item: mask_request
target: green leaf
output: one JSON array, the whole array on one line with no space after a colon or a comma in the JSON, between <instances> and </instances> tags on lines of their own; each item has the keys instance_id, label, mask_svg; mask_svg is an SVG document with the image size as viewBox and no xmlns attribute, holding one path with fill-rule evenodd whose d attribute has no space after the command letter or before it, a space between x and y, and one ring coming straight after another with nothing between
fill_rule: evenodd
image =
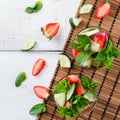
<instances>
[{"instance_id":1,"label":"green leaf","mask_svg":"<svg viewBox=\"0 0 120 120\"><path fill-rule=\"evenodd\" d=\"M33 7L27 7L25 10L25 12L30 13L35 13L39 11L42 7L43 5L41 1L37 1L34 5Z\"/></svg>"},{"instance_id":2,"label":"green leaf","mask_svg":"<svg viewBox=\"0 0 120 120\"><path fill-rule=\"evenodd\" d=\"M26 73L24 72L20 72L22 73L19 73L16 79L15 84L16 87L19 87L22 83L23 82L26 80Z\"/></svg>"},{"instance_id":3,"label":"green leaf","mask_svg":"<svg viewBox=\"0 0 120 120\"><path fill-rule=\"evenodd\" d=\"M41 1L37 1L39 2L36 2L33 8L35 13L39 11L42 7L43 5Z\"/></svg>"},{"instance_id":4,"label":"green leaf","mask_svg":"<svg viewBox=\"0 0 120 120\"><path fill-rule=\"evenodd\" d=\"M114 45L112 49L114 57L117 57L115 58L120 57L120 53L118 49L118 47L117 49Z\"/></svg>"},{"instance_id":5,"label":"green leaf","mask_svg":"<svg viewBox=\"0 0 120 120\"><path fill-rule=\"evenodd\" d=\"M46 105L43 103L39 103L41 104L37 104L32 107L29 112L31 116L32 115L36 115L40 114L44 112L46 112Z\"/></svg>"},{"instance_id":6,"label":"green leaf","mask_svg":"<svg viewBox=\"0 0 120 120\"><path fill-rule=\"evenodd\" d=\"M111 40L108 40L107 42L107 46L100 51L97 56L93 61L93 66L97 67L104 66L105 66L109 69L113 68L112 67L112 65L114 58L116 58L120 56L120 53L118 49L116 48Z\"/></svg>"},{"instance_id":7,"label":"green leaf","mask_svg":"<svg viewBox=\"0 0 120 120\"><path fill-rule=\"evenodd\" d=\"M81 79L82 85L86 88L88 88L88 86L90 83L90 79L88 77L84 76L82 76Z\"/></svg>"},{"instance_id":8,"label":"green leaf","mask_svg":"<svg viewBox=\"0 0 120 120\"><path fill-rule=\"evenodd\" d=\"M67 92L70 88L70 83L69 79L64 79L66 80L61 80L54 88L54 93L56 94L64 92Z\"/></svg>"},{"instance_id":9,"label":"green leaf","mask_svg":"<svg viewBox=\"0 0 120 120\"><path fill-rule=\"evenodd\" d=\"M90 49L91 43L91 39L86 35L77 35L77 39L78 43L72 42L71 41L70 46L72 49L81 50L88 51Z\"/></svg>"},{"instance_id":10,"label":"green leaf","mask_svg":"<svg viewBox=\"0 0 120 120\"><path fill-rule=\"evenodd\" d=\"M77 50L81 50L80 46L78 46L80 45L74 42L71 42L70 45L71 48Z\"/></svg>"},{"instance_id":11,"label":"green leaf","mask_svg":"<svg viewBox=\"0 0 120 120\"><path fill-rule=\"evenodd\" d=\"M99 84L97 81L91 81L91 82L88 86L88 88L91 90L93 90L100 85Z\"/></svg>"},{"instance_id":12,"label":"green leaf","mask_svg":"<svg viewBox=\"0 0 120 120\"><path fill-rule=\"evenodd\" d=\"M86 106L90 103L88 99L84 98L84 97L79 95L75 95L75 97L74 95L70 101L73 106L78 110L83 110L85 107Z\"/></svg>"},{"instance_id":13,"label":"green leaf","mask_svg":"<svg viewBox=\"0 0 120 120\"><path fill-rule=\"evenodd\" d=\"M82 66L84 62L88 59L90 58L88 57L90 57L92 53L88 51L89 52L81 52L77 55L76 60L77 64L80 66Z\"/></svg>"},{"instance_id":14,"label":"green leaf","mask_svg":"<svg viewBox=\"0 0 120 120\"><path fill-rule=\"evenodd\" d=\"M80 47L82 50L86 50L86 48L89 49L91 44L91 39L86 35L77 35L77 37L78 43Z\"/></svg>"},{"instance_id":15,"label":"green leaf","mask_svg":"<svg viewBox=\"0 0 120 120\"><path fill-rule=\"evenodd\" d=\"M58 109L58 112L62 115L63 115L68 118L73 117L78 117L78 111L73 107L70 108L62 107Z\"/></svg>"},{"instance_id":16,"label":"green leaf","mask_svg":"<svg viewBox=\"0 0 120 120\"><path fill-rule=\"evenodd\" d=\"M30 7L28 7L24 10L28 13L33 13L34 11L34 9Z\"/></svg>"}]
</instances>

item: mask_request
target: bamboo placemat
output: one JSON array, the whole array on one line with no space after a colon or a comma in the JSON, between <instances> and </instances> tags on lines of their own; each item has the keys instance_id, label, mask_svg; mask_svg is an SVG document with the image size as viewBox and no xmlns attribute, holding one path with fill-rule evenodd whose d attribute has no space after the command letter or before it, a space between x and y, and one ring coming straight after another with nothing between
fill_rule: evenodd
<instances>
[{"instance_id":1,"label":"bamboo placemat","mask_svg":"<svg viewBox=\"0 0 120 120\"><path fill-rule=\"evenodd\" d=\"M50 100L45 101L47 108L47 112L40 115L38 119L41 120L69 120L62 116L57 112L57 108L54 101L53 96L53 89L55 84L63 77L68 74L74 74L85 75L92 79L96 80L100 83L100 87L98 89L98 93L99 99L94 109L90 114L85 116L81 116L75 119L76 118L68 119L71 120L120 120L120 59L115 59L111 70L109 70L105 68L97 68L99 69L93 68L87 69L80 67L78 67L74 59L73 60L72 52L69 46L69 43L74 40L75 36L83 29L90 26L98 26L106 30L110 33L114 43L119 49L120 51L120 0L111 0L111 7L112 9L110 15L109 15L103 19L97 19L93 16L95 16L95 9L98 4L103 2L106 0L85 0L81 2L80 1L80 5L86 3L90 3L94 4L94 6L91 13L86 15L81 15L81 16L77 13L76 17L78 18L79 17L83 18L83 22L79 25L77 29L73 30L71 29L64 48L63 52L69 55L72 61L72 67L69 69L61 68L59 65L59 61L57 67L50 85L50 91L51 95L49 99Z\"/></svg>"}]
</instances>

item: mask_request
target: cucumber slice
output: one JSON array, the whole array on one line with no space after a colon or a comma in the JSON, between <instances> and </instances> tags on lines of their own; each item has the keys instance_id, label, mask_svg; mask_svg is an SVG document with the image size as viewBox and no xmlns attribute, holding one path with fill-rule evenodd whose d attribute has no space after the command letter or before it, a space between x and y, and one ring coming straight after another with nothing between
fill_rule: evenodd
<instances>
[{"instance_id":1,"label":"cucumber slice","mask_svg":"<svg viewBox=\"0 0 120 120\"><path fill-rule=\"evenodd\" d=\"M54 97L56 105L60 107L63 107L65 103L66 95L65 93L60 93L58 94L54 94Z\"/></svg>"},{"instance_id":2,"label":"cucumber slice","mask_svg":"<svg viewBox=\"0 0 120 120\"><path fill-rule=\"evenodd\" d=\"M82 20L81 18L69 18L69 21L72 28L75 29L79 24Z\"/></svg>"},{"instance_id":3,"label":"cucumber slice","mask_svg":"<svg viewBox=\"0 0 120 120\"><path fill-rule=\"evenodd\" d=\"M91 102L97 101L96 100L96 98L91 94L87 92L84 94L85 99L86 98L87 99Z\"/></svg>"},{"instance_id":4,"label":"cucumber slice","mask_svg":"<svg viewBox=\"0 0 120 120\"><path fill-rule=\"evenodd\" d=\"M60 65L62 67L70 68L71 66L71 60L70 59L66 54L62 53L59 55Z\"/></svg>"},{"instance_id":5,"label":"cucumber slice","mask_svg":"<svg viewBox=\"0 0 120 120\"><path fill-rule=\"evenodd\" d=\"M92 60L93 59L88 59L85 61L84 62L82 65L82 67L86 67L87 68L91 66Z\"/></svg>"},{"instance_id":6,"label":"cucumber slice","mask_svg":"<svg viewBox=\"0 0 120 120\"><path fill-rule=\"evenodd\" d=\"M32 49L36 44L36 41L26 41L22 49L20 50L24 51L28 51Z\"/></svg>"},{"instance_id":7,"label":"cucumber slice","mask_svg":"<svg viewBox=\"0 0 120 120\"><path fill-rule=\"evenodd\" d=\"M99 52L100 50L100 44L96 43L97 42L92 42L91 47L90 48L93 53Z\"/></svg>"},{"instance_id":8,"label":"cucumber slice","mask_svg":"<svg viewBox=\"0 0 120 120\"><path fill-rule=\"evenodd\" d=\"M72 84L70 89L67 93L66 98L66 100L69 100L73 94L76 86L75 84Z\"/></svg>"},{"instance_id":9,"label":"cucumber slice","mask_svg":"<svg viewBox=\"0 0 120 120\"><path fill-rule=\"evenodd\" d=\"M91 12L93 5L94 4L87 3L89 4L85 4L82 6L81 7L79 11L79 14L86 14L90 12Z\"/></svg>"},{"instance_id":10,"label":"cucumber slice","mask_svg":"<svg viewBox=\"0 0 120 120\"><path fill-rule=\"evenodd\" d=\"M94 28L88 28L80 32L78 35L85 35L90 36L95 34L99 32L100 32L99 28L92 27Z\"/></svg>"}]
</instances>

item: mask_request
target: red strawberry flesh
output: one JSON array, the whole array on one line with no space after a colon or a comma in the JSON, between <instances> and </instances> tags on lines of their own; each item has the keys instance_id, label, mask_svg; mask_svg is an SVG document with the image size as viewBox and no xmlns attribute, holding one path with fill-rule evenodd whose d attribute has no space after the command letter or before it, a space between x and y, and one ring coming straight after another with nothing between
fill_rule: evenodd
<instances>
[{"instance_id":1,"label":"red strawberry flesh","mask_svg":"<svg viewBox=\"0 0 120 120\"><path fill-rule=\"evenodd\" d=\"M93 36L92 35L92 40L100 45L100 49L104 48L106 44L108 37L108 33L106 32L102 32L98 33Z\"/></svg>"},{"instance_id":2,"label":"red strawberry flesh","mask_svg":"<svg viewBox=\"0 0 120 120\"><path fill-rule=\"evenodd\" d=\"M81 82L79 82L77 83L76 94L79 95L83 95L86 91L82 85Z\"/></svg>"},{"instance_id":3,"label":"red strawberry flesh","mask_svg":"<svg viewBox=\"0 0 120 120\"><path fill-rule=\"evenodd\" d=\"M70 80L70 84L76 83L80 81L79 75L69 75L65 78L68 78Z\"/></svg>"},{"instance_id":4,"label":"red strawberry flesh","mask_svg":"<svg viewBox=\"0 0 120 120\"><path fill-rule=\"evenodd\" d=\"M45 60L40 58L40 59L37 60L34 65L32 71L32 75L35 76L39 74L42 70L46 64L46 61Z\"/></svg>"},{"instance_id":5,"label":"red strawberry flesh","mask_svg":"<svg viewBox=\"0 0 120 120\"><path fill-rule=\"evenodd\" d=\"M34 89L35 94L40 98L43 99L47 99L49 96L49 91L46 87L42 86L35 86Z\"/></svg>"},{"instance_id":6,"label":"red strawberry flesh","mask_svg":"<svg viewBox=\"0 0 120 120\"><path fill-rule=\"evenodd\" d=\"M72 52L75 59L76 57L80 52L80 50L78 50L72 49Z\"/></svg>"},{"instance_id":7,"label":"red strawberry flesh","mask_svg":"<svg viewBox=\"0 0 120 120\"><path fill-rule=\"evenodd\" d=\"M111 8L110 9L110 4L107 2L101 4L97 7L96 14L96 18L103 18L109 14L110 14Z\"/></svg>"}]
</instances>

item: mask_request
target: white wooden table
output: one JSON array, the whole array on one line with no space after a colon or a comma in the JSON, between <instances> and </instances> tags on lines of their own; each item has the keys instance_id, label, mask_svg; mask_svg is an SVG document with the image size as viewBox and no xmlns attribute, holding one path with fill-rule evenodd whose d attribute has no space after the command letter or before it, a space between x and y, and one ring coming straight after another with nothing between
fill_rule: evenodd
<instances>
[{"instance_id":1,"label":"white wooden table","mask_svg":"<svg viewBox=\"0 0 120 120\"><path fill-rule=\"evenodd\" d=\"M29 109L35 104L42 102L42 100L36 97L32 88L36 85L42 85L48 87L56 66L58 59L59 54L58 53L62 51L64 45L70 28L69 21L69 17L73 17L75 14L80 1L81 0L43 0L43 6L42 10L35 14L28 14L24 11L27 6L33 5L37 1L31 0L0 0L0 120L35 120L35 117L29 115ZM57 35L52 41L48 41L48 39L43 36L39 28L50 22L58 22L61 24L59 33ZM34 63L38 58L42 58L47 61L47 65L44 70L39 76L35 77L31 76L31 71ZM37 41L37 46L30 52L21 52L20 50L26 40L30 40ZM16 77L18 73L23 72L21 71L25 71L27 75L27 80L17 89L14 84Z\"/></svg>"}]
</instances>

